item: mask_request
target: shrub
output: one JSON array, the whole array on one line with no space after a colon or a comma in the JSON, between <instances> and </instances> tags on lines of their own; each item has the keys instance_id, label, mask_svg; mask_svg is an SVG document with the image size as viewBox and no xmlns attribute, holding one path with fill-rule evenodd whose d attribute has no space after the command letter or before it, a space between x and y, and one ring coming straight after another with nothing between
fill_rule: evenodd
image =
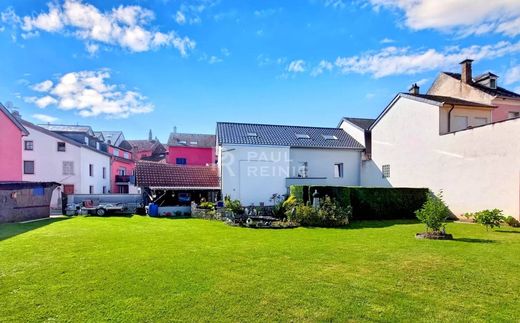
<instances>
[{"instance_id":1,"label":"shrub","mask_svg":"<svg viewBox=\"0 0 520 323\"><path fill-rule=\"evenodd\" d=\"M450 212L448 208L445 204L442 197L442 190L436 195L432 194L428 194L426 202L423 204L422 208L416 211L415 213L418 219L426 225L427 232L431 232L438 233L445 228L445 222L450 215Z\"/></svg>"},{"instance_id":2,"label":"shrub","mask_svg":"<svg viewBox=\"0 0 520 323\"><path fill-rule=\"evenodd\" d=\"M492 210L485 210L474 213L474 217L476 222L481 224L485 226L487 231L489 228L500 227L501 222L504 220L504 216L502 215L502 211L498 209L494 209Z\"/></svg>"},{"instance_id":3,"label":"shrub","mask_svg":"<svg viewBox=\"0 0 520 323\"><path fill-rule=\"evenodd\" d=\"M303 226L324 227L334 227L343 226L349 223L349 218L351 214L351 209L342 207L336 202L332 200L329 196L325 196L325 198L321 201L319 209L307 204L297 204L286 213L290 221L298 223Z\"/></svg>"},{"instance_id":4,"label":"shrub","mask_svg":"<svg viewBox=\"0 0 520 323\"><path fill-rule=\"evenodd\" d=\"M244 213L244 209L239 200L230 200L232 199L228 196L226 196L224 200L224 204L226 209L234 213L235 214L242 214Z\"/></svg>"},{"instance_id":5,"label":"shrub","mask_svg":"<svg viewBox=\"0 0 520 323\"><path fill-rule=\"evenodd\" d=\"M504 220L505 223L512 227L520 227L520 221L519 221L515 218L511 216L507 216Z\"/></svg>"},{"instance_id":6,"label":"shrub","mask_svg":"<svg viewBox=\"0 0 520 323\"><path fill-rule=\"evenodd\" d=\"M215 203L211 202L207 201L209 202L203 202L199 204L201 205L198 205L198 208L202 209L213 210L215 209Z\"/></svg>"}]
</instances>

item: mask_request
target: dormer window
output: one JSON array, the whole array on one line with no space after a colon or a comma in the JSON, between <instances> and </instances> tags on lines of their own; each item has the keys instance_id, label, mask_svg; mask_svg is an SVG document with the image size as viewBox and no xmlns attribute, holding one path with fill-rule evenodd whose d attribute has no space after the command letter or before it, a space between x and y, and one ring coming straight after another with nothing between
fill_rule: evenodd
<instances>
[{"instance_id":1,"label":"dormer window","mask_svg":"<svg viewBox=\"0 0 520 323\"><path fill-rule=\"evenodd\" d=\"M496 89L496 79L492 78L490 78L489 83L489 87L492 89Z\"/></svg>"},{"instance_id":2,"label":"dormer window","mask_svg":"<svg viewBox=\"0 0 520 323\"><path fill-rule=\"evenodd\" d=\"M307 134L295 134L296 138L299 139L310 139L310 136Z\"/></svg>"},{"instance_id":3,"label":"dormer window","mask_svg":"<svg viewBox=\"0 0 520 323\"><path fill-rule=\"evenodd\" d=\"M183 140L181 140L180 139L179 144L187 144L187 141Z\"/></svg>"},{"instance_id":4,"label":"dormer window","mask_svg":"<svg viewBox=\"0 0 520 323\"><path fill-rule=\"evenodd\" d=\"M247 135L247 137L256 137L259 135L255 132L248 132Z\"/></svg>"},{"instance_id":5,"label":"dormer window","mask_svg":"<svg viewBox=\"0 0 520 323\"><path fill-rule=\"evenodd\" d=\"M325 140L338 140L338 138L334 135L322 135Z\"/></svg>"}]
</instances>

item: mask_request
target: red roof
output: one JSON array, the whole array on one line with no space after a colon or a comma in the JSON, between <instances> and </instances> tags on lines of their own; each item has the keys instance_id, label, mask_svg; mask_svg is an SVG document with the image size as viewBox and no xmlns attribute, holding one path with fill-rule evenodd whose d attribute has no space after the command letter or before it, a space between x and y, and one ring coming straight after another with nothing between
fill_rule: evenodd
<instances>
[{"instance_id":1,"label":"red roof","mask_svg":"<svg viewBox=\"0 0 520 323\"><path fill-rule=\"evenodd\" d=\"M220 183L217 166L183 166L143 161L136 162L136 178L137 186L144 187L152 187L186 189L220 189Z\"/></svg>"}]
</instances>

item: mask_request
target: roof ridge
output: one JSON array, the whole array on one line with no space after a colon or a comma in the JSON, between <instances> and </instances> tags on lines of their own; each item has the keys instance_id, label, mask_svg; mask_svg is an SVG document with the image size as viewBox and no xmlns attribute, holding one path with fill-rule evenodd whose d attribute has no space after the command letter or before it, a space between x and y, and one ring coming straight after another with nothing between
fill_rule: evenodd
<instances>
[{"instance_id":1,"label":"roof ridge","mask_svg":"<svg viewBox=\"0 0 520 323\"><path fill-rule=\"evenodd\" d=\"M342 130L341 128L335 127L329 127L309 126L288 125L286 124L271 124L255 123L251 123L231 122L217 122L217 126L219 124L231 124L244 125L265 126L287 127L300 128L306 128L321 129L338 130Z\"/></svg>"}]
</instances>

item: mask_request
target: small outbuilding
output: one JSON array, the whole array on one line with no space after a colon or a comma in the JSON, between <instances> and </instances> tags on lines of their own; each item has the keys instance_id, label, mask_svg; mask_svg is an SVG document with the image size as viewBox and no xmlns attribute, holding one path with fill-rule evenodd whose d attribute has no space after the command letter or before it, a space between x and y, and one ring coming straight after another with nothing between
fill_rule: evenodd
<instances>
[{"instance_id":1,"label":"small outbuilding","mask_svg":"<svg viewBox=\"0 0 520 323\"><path fill-rule=\"evenodd\" d=\"M0 223L25 221L49 217L50 213L50 203L53 191L61 184L54 182L0 182Z\"/></svg>"}]
</instances>

